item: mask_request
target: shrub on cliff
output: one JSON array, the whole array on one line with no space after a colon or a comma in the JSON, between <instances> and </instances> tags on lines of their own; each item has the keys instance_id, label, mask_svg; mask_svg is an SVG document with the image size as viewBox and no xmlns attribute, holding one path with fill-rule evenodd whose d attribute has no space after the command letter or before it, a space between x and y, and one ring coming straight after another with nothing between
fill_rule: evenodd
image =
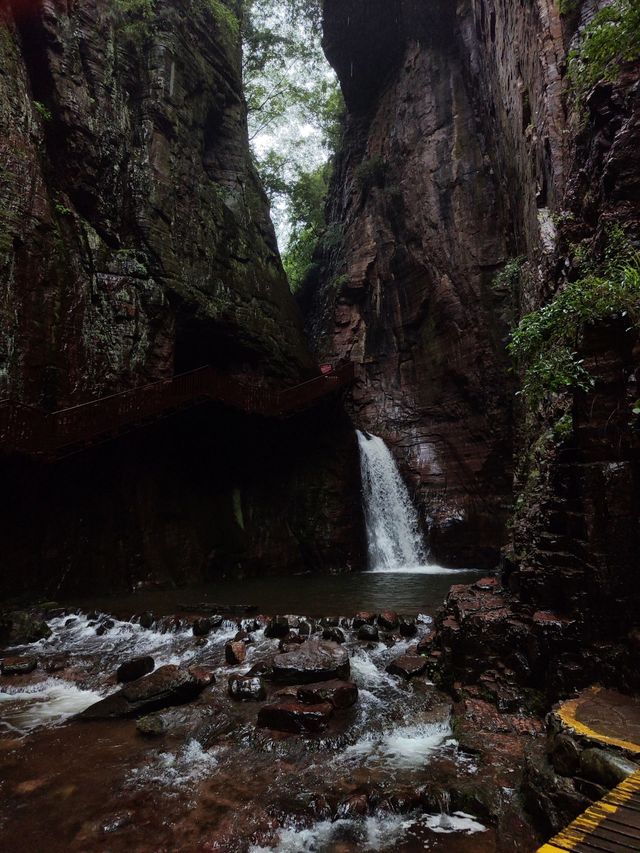
<instances>
[{"instance_id":1,"label":"shrub on cliff","mask_svg":"<svg viewBox=\"0 0 640 853\"><path fill-rule=\"evenodd\" d=\"M640 59L640 3L636 0L615 0L611 4L600 10L585 27L582 33L579 44L569 55L568 74L569 82L578 104L582 105L588 93L598 81L615 80L620 70L621 63L632 62Z\"/></svg>"},{"instance_id":2,"label":"shrub on cliff","mask_svg":"<svg viewBox=\"0 0 640 853\"><path fill-rule=\"evenodd\" d=\"M589 270L577 281L571 283L548 304L524 317L513 335L509 348L518 365L524 369L522 393L531 405L536 405L549 393L571 388L586 390L592 387L593 379L577 355L582 333L586 326L618 317L628 317L630 325L640 324L640 255L629 243L620 229L613 229L604 261L599 267Z\"/></svg>"}]
</instances>

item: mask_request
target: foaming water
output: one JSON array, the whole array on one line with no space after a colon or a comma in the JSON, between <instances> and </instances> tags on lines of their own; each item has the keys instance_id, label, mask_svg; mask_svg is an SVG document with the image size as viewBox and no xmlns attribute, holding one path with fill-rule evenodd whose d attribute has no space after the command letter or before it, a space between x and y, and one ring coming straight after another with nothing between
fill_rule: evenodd
<instances>
[{"instance_id":1,"label":"foaming water","mask_svg":"<svg viewBox=\"0 0 640 853\"><path fill-rule=\"evenodd\" d=\"M0 728L23 734L43 726L58 725L101 699L103 694L93 690L80 689L76 684L53 677L41 682L19 686L3 686L0 696Z\"/></svg>"},{"instance_id":2,"label":"foaming water","mask_svg":"<svg viewBox=\"0 0 640 853\"><path fill-rule=\"evenodd\" d=\"M34 744L34 749L24 749L25 765L10 765L12 791L23 791L63 770L77 787L73 802L51 810L44 784L32 798L30 849L42 849L44 834L63 839L69 849L104 850L103 826L115 827L109 837L112 850L146 849L143 842L152 838L158 849L179 849L172 827L183 825L190 833L184 849L195 849L210 831L226 850L248 850L251 842L266 845L252 850L309 853L333 850L378 851L422 848L424 837L433 840L446 833L467 834L483 828L469 815L388 814L385 808L367 816L354 816L347 805L356 781L367 794L370 812L393 791L401 798L431 776L457 765L466 779L473 769L459 762L449 720L450 706L423 677L408 682L385 671L392 659L409 651L430 629L432 618L424 610L416 615L416 636L406 639L381 630L378 643L362 643L349 621L337 620L345 633L352 678L360 688L357 705L335 716L321 735L283 737L255 727L259 703L236 703L228 696L228 675L247 672L254 663L269 662L279 649L279 639L265 636L263 620L244 622L251 635L243 665L226 666L224 644L238 632L238 620L229 620L205 637L197 638L185 620L173 616L157 621L151 629L96 612L51 619L52 637L21 648L40 659L41 669L0 686L0 710L6 743ZM144 654L153 656L157 667L165 663L201 666L214 672L216 679L194 702L162 711L163 736L151 739L136 733L134 723L71 724L52 730L117 688L113 675L119 662ZM13 817L12 807L24 794L20 793L0 807L0 823L11 828L11 839L22 838L23 812ZM324 623L305 616L312 638L322 637ZM309 805L317 800L331 803L332 820ZM63 666L52 678L42 674L45 660ZM275 701L277 684L267 681L268 701ZM68 835L71 824L83 826L78 836ZM36 765L42 756L52 764Z\"/></svg>"},{"instance_id":3,"label":"foaming water","mask_svg":"<svg viewBox=\"0 0 640 853\"><path fill-rule=\"evenodd\" d=\"M369 574L393 574L416 575L449 575L467 571L476 571L472 569L456 569L448 568L436 565L419 565L413 566L405 565L405 566L382 568L373 568L369 570Z\"/></svg>"},{"instance_id":4,"label":"foaming water","mask_svg":"<svg viewBox=\"0 0 640 853\"><path fill-rule=\"evenodd\" d=\"M214 775L218 764L217 750L205 750L199 742L193 739L175 753L167 752L161 752L154 756L147 766L133 769L128 779L128 784L137 787L145 788L152 786L162 789L166 794L185 788L191 788L199 781Z\"/></svg>"},{"instance_id":5,"label":"foaming water","mask_svg":"<svg viewBox=\"0 0 640 853\"><path fill-rule=\"evenodd\" d=\"M360 455L364 508L368 544L369 568L373 571L401 570L405 567L423 566L426 562L426 556L420 533L418 515L392 455L381 437L357 431Z\"/></svg>"},{"instance_id":6,"label":"foaming water","mask_svg":"<svg viewBox=\"0 0 640 853\"><path fill-rule=\"evenodd\" d=\"M320 853L333 849L333 845L343 843L358 844L359 849L365 851L381 851L388 850L392 844L401 840L405 832L407 821L402 815L386 815L355 819L340 819L333 821L326 820L317 822L311 827L301 829L293 826L283 829L279 834L277 846L269 847L250 847L250 853Z\"/></svg>"},{"instance_id":7,"label":"foaming water","mask_svg":"<svg viewBox=\"0 0 640 853\"><path fill-rule=\"evenodd\" d=\"M434 814L424 815L419 818L419 822L423 823L427 827L433 832L446 834L453 833L473 834L481 832L485 832L487 828L472 816L463 812L458 811L451 814Z\"/></svg>"},{"instance_id":8,"label":"foaming water","mask_svg":"<svg viewBox=\"0 0 640 853\"><path fill-rule=\"evenodd\" d=\"M434 752L451 737L452 732L449 719L431 723L407 725L395 727L381 733L368 732L355 743L345 749L344 760L396 769L411 769L426 766Z\"/></svg>"},{"instance_id":9,"label":"foaming water","mask_svg":"<svg viewBox=\"0 0 640 853\"><path fill-rule=\"evenodd\" d=\"M460 812L452 814L427 814L399 815L387 814L358 818L319 821L306 828L291 826L280 830L275 845L270 847L258 846L250 847L250 853L324 853L329 850L342 849L342 845L349 845L343 849L356 849L370 853L394 849L396 845L418 837L424 839L424 850L430 846L425 832L468 835L487 831L487 828L470 815ZM451 846L452 851L457 848Z\"/></svg>"}]
</instances>

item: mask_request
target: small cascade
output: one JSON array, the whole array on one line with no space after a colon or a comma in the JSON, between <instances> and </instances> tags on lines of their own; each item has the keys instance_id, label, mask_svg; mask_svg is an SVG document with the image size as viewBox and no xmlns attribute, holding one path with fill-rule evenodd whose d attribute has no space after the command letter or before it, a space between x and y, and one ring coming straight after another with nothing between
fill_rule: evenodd
<instances>
[{"instance_id":1,"label":"small cascade","mask_svg":"<svg viewBox=\"0 0 640 853\"><path fill-rule=\"evenodd\" d=\"M357 431L360 453L364 506L368 545L369 570L377 572L393 571L424 566L426 562L426 555L420 532L418 515L392 455L385 443L380 437Z\"/></svg>"}]
</instances>

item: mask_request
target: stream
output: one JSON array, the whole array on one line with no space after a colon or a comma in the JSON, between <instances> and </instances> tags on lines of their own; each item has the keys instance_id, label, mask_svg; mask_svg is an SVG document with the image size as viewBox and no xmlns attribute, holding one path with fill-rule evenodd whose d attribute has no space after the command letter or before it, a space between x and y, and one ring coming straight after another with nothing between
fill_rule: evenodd
<instances>
[{"instance_id":1,"label":"stream","mask_svg":"<svg viewBox=\"0 0 640 853\"><path fill-rule=\"evenodd\" d=\"M386 666L429 632L431 616L418 613L414 638L403 638L395 632L382 632L373 643L359 640L349 619L308 620L312 639L328 625L341 622L358 699L356 706L336 714L327 729L317 734L293 735L255 728L256 702L234 702L227 693L227 678L277 654L279 639L265 637L264 619L226 619L205 638L196 638L185 617L160 619L144 629L135 617L125 622L100 613L61 614L49 620L50 638L11 651L39 658L39 668L29 675L3 678L0 696L0 759L2 763L0 818L4 850L201 850L256 851L461 850L483 850L475 838L492 834L474 815L444 808L424 810L421 787L435 775L471 777L478 771L472 757L460 754L450 726L450 702L424 678L408 681L386 672ZM214 672L216 680L196 701L166 711L167 731L160 739L140 735L133 720L81 721L74 716L117 689L113 672L122 661L143 655L152 655L156 669L168 665L205 667ZM224 645L236 635L239 624L252 633L242 667L224 664ZM205 721L215 720L214 737L203 739L197 732ZM447 843L452 834L458 839L454 848ZM299 626L302 620L290 617L290 624Z\"/></svg>"},{"instance_id":2,"label":"stream","mask_svg":"<svg viewBox=\"0 0 640 853\"><path fill-rule=\"evenodd\" d=\"M0 688L0 828L3 849L14 851L140 851L224 851L230 853L351 853L358 851L452 851L466 853L517 849L477 812L489 792L509 809L515 795L508 783L510 768L481 768L477 752L461 749L452 729L452 700L430 681L428 659L434 614L452 584L477 581L478 572L447 569L431 564L421 542L417 514L393 459L381 438L359 433L370 572L329 576L308 575L221 582L185 590L141 590L126 596L74 601L47 614L48 638L5 650ZM14 656L31 671L19 675L10 672Z\"/></svg>"}]
</instances>

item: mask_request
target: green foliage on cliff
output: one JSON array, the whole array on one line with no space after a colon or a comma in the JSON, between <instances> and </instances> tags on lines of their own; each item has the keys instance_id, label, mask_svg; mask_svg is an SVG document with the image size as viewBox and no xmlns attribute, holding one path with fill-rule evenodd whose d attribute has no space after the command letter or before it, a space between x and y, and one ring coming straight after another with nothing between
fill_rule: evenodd
<instances>
[{"instance_id":1,"label":"green foliage on cliff","mask_svg":"<svg viewBox=\"0 0 640 853\"><path fill-rule=\"evenodd\" d=\"M548 304L523 318L513 335L509 348L518 365L525 370L522 393L531 405L539 404L548 393L561 391L568 388L588 390L594 382L577 355L582 332L586 326L618 317L627 317L630 325L640 323L640 255L629 243L621 229L615 228L611 232L603 264L585 273L580 280L571 283Z\"/></svg>"},{"instance_id":2,"label":"green foliage on cliff","mask_svg":"<svg viewBox=\"0 0 640 853\"><path fill-rule=\"evenodd\" d=\"M374 187L382 188L384 185L387 173L387 163L382 157L378 156L364 159L356 168L354 172L354 179L360 191L365 195L369 193Z\"/></svg>"},{"instance_id":3,"label":"green foliage on cliff","mask_svg":"<svg viewBox=\"0 0 640 853\"><path fill-rule=\"evenodd\" d=\"M579 45L569 54L568 77L573 92L579 104L583 103L588 93L597 82L604 80L615 80L620 70L620 63L640 60L640 3L636 0L615 0L612 4L600 10L583 30Z\"/></svg>"},{"instance_id":4,"label":"green foliage on cliff","mask_svg":"<svg viewBox=\"0 0 640 853\"><path fill-rule=\"evenodd\" d=\"M34 107L44 121L52 121L52 114L50 110L40 101L34 101Z\"/></svg>"},{"instance_id":5,"label":"green foliage on cliff","mask_svg":"<svg viewBox=\"0 0 640 853\"><path fill-rule=\"evenodd\" d=\"M290 189L290 220L292 224L292 232L288 248L282 259L293 291L297 290L311 268L316 247L325 230L325 202L331 171L329 164L325 164L309 172L300 171L295 182Z\"/></svg>"},{"instance_id":6,"label":"green foliage on cliff","mask_svg":"<svg viewBox=\"0 0 640 853\"><path fill-rule=\"evenodd\" d=\"M136 46L140 46L145 42L151 31L152 21L155 14L155 0L115 0L115 9L126 19L121 29L123 35Z\"/></svg>"}]
</instances>

